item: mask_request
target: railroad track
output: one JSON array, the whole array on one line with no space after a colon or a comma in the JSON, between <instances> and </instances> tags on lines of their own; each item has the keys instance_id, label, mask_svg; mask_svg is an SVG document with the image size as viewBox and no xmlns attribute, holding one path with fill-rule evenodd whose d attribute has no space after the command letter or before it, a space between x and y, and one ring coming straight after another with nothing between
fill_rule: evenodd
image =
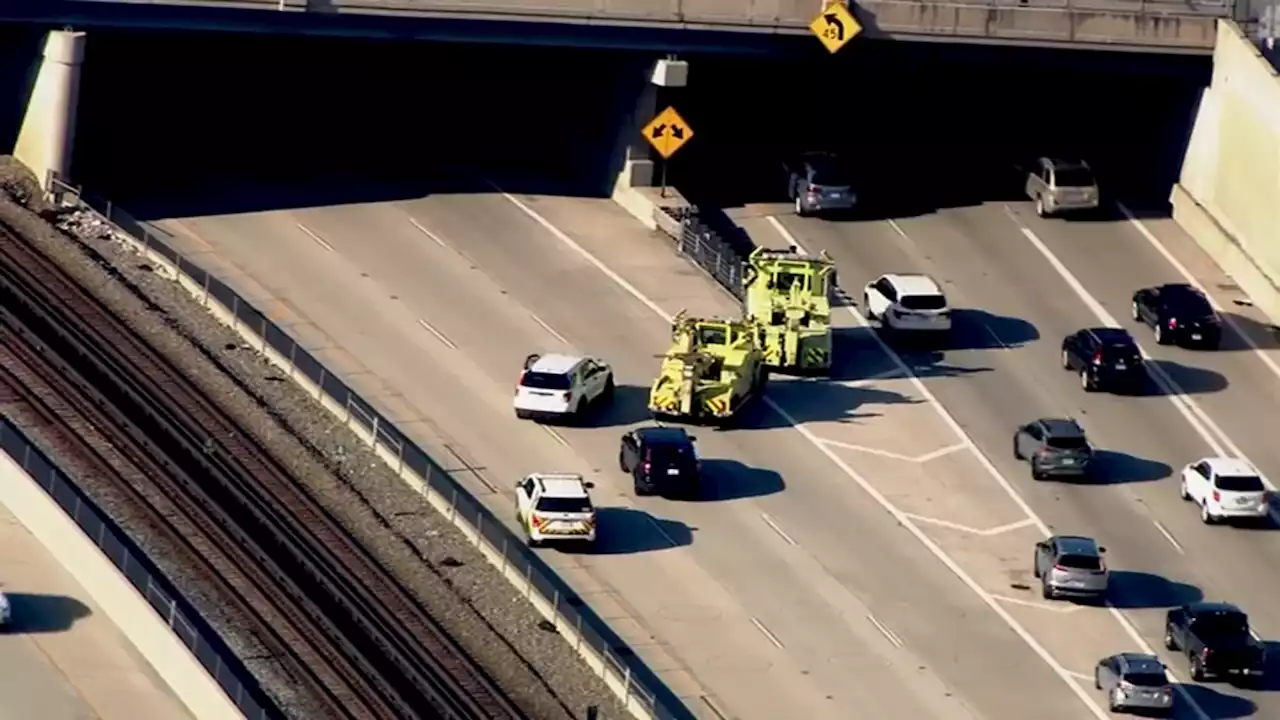
<instances>
[{"instance_id":1,"label":"railroad track","mask_svg":"<svg viewBox=\"0 0 1280 720\"><path fill-rule=\"evenodd\" d=\"M198 571L233 597L265 646L275 653L302 691L334 718L386 719L513 720L526 717L447 635L389 572L374 558L261 447L191 381L21 236L0 224L0 397L25 404L52 430L102 468L102 476L136 499L150 521L182 546L218 548L232 562L233 572L207 559ZM135 467L107 462L87 440L98 432Z\"/></svg>"}]
</instances>

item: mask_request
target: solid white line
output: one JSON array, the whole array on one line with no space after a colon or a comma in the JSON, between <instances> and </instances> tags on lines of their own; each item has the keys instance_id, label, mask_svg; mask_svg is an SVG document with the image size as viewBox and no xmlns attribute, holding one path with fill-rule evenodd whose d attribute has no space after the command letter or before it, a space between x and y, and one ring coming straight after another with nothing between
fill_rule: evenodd
<instances>
[{"instance_id":1,"label":"solid white line","mask_svg":"<svg viewBox=\"0 0 1280 720\"><path fill-rule=\"evenodd\" d=\"M851 467L818 437L766 395L764 402L789 425L816 448L898 522L977 596L1044 662L1065 682L1073 693L1098 720L1108 720L1109 716L1093 698L1071 679L1066 670L1015 618L915 523L897 508L864 477ZM568 247L589 262L659 317L670 323L672 316L575 241L517 198L490 182L496 191ZM936 406L937 401L896 355L891 355L901 372L910 377ZM951 425L961 437L968 438L951 417ZM1150 651L1145 642L1133 631L1139 646ZM853 308L848 308L856 319L862 318ZM1047 527L1040 523L1045 535L1049 534ZM979 460L990 463L980 452ZM1006 490L1016 496L1011 487ZM876 338L884 348L883 340ZM998 474L992 465L991 472Z\"/></svg>"},{"instance_id":2,"label":"solid white line","mask_svg":"<svg viewBox=\"0 0 1280 720\"><path fill-rule=\"evenodd\" d=\"M1065 604L1058 606L1043 602L1038 602L1024 599L1001 595L996 595L995 598L1000 601L1044 611L1056 612L1062 614L1067 614L1077 612L1082 608L1079 605Z\"/></svg>"},{"instance_id":3,"label":"solid white line","mask_svg":"<svg viewBox=\"0 0 1280 720\"><path fill-rule=\"evenodd\" d=\"M1158 530L1175 549L1180 554L1185 554L1183 548L1172 534L1160 521L1152 519L1152 521Z\"/></svg>"},{"instance_id":4,"label":"solid white line","mask_svg":"<svg viewBox=\"0 0 1280 720\"><path fill-rule=\"evenodd\" d=\"M1075 678L1081 681L1088 682L1092 682L1097 679L1086 674L1073 671L1070 671L1070 675Z\"/></svg>"},{"instance_id":5,"label":"solid white line","mask_svg":"<svg viewBox=\"0 0 1280 720\"><path fill-rule=\"evenodd\" d=\"M900 649L905 647L905 643L901 638L889 628L869 613L866 617L873 625L891 644Z\"/></svg>"},{"instance_id":6,"label":"solid white line","mask_svg":"<svg viewBox=\"0 0 1280 720\"><path fill-rule=\"evenodd\" d=\"M1048 537L1053 533L1048 526L986 456L949 411L878 334L872 332L871 337L890 358L910 379L918 391L968 448L986 471L1036 526L1043 536ZM1003 609L999 608L1007 623L1066 681L1065 669ZM1115 607L1108 605L1108 611L1138 648L1149 654L1155 654L1154 649L1141 635L1129 619ZM1092 697L1082 691L1076 683L1068 682L1070 687L1098 718L1109 717ZM1205 712L1185 690L1179 690L1183 700L1201 720L1211 720ZM768 219L785 240L795 245L795 238L777 218L769 215ZM845 308L860 326L869 327L867 321L855 307ZM986 590L979 587L975 583L973 587L990 606L999 607ZM887 221L895 232L905 239L910 239L896 221L891 219Z\"/></svg>"},{"instance_id":7,"label":"solid white line","mask_svg":"<svg viewBox=\"0 0 1280 720\"><path fill-rule=\"evenodd\" d=\"M1122 203L1117 202L1116 205L1129 222L1184 280L1204 292L1210 303L1219 313L1223 313L1224 309L1192 274L1129 208ZM1280 366L1247 335L1243 332L1237 322L1228 315L1223 314L1222 318L1234 332L1238 336L1247 344L1251 351L1276 377L1280 379Z\"/></svg>"},{"instance_id":8,"label":"solid white line","mask_svg":"<svg viewBox=\"0 0 1280 720\"><path fill-rule=\"evenodd\" d=\"M539 325L555 338L566 345L570 345L569 341L538 316L537 314L530 313L531 318Z\"/></svg>"},{"instance_id":9,"label":"solid white line","mask_svg":"<svg viewBox=\"0 0 1280 720\"><path fill-rule=\"evenodd\" d=\"M448 245L438 236L418 222L415 218L410 217L408 220L414 227L442 248L449 249Z\"/></svg>"},{"instance_id":10,"label":"solid white line","mask_svg":"<svg viewBox=\"0 0 1280 720\"><path fill-rule=\"evenodd\" d=\"M449 348L455 350L458 348L451 340L425 320L419 317L417 321L419 325L435 336L438 340Z\"/></svg>"},{"instance_id":11,"label":"solid white line","mask_svg":"<svg viewBox=\"0 0 1280 720\"><path fill-rule=\"evenodd\" d=\"M787 534L768 514L762 513L762 518L767 525L771 528L789 544L795 546L799 544Z\"/></svg>"},{"instance_id":12,"label":"solid white line","mask_svg":"<svg viewBox=\"0 0 1280 720\"><path fill-rule=\"evenodd\" d=\"M297 228L308 236L325 250L332 253L336 252L333 246L331 245L316 233L305 226L301 223L296 223Z\"/></svg>"},{"instance_id":13,"label":"solid white line","mask_svg":"<svg viewBox=\"0 0 1280 720\"><path fill-rule=\"evenodd\" d=\"M822 443L853 451L875 455L904 462L912 463L916 462L915 458L899 454L884 450L828 439L821 439Z\"/></svg>"},{"instance_id":14,"label":"solid white line","mask_svg":"<svg viewBox=\"0 0 1280 720\"><path fill-rule=\"evenodd\" d=\"M754 617L750 618L753 625L775 646L780 649L785 648L782 643L761 621Z\"/></svg>"},{"instance_id":15,"label":"solid white line","mask_svg":"<svg viewBox=\"0 0 1280 720\"><path fill-rule=\"evenodd\" d=\"M1035 525L1035 521L1031 518L1023 518L1025 519L990 528L980 531L981 535L990 537L999 535Z\"/></svg>"},{"instance_id":16,"label":"solid white line","mask_svg":"<svg viewBox=\"0 0 1280 720\"><path fill-rule=\"evenodd\" d=\"M559 433L555 429L545 425L538 425L558 443L563 446L569 447L568 441Z\"/></svg>"},{"instance_id":17,"label":"solid white line","mask_svg":"<svg viewBox=\"0 0 1280 720\"><path fill-rule=\"evenodd\" d=\"M945 456L959 451L967 449L966 445L962 443L958 443L950 446L941 448L917 457L913 459L914 462L922 464Z\"/></svg>"},{"instance_id":18,"label":"solid white line","mask_svg":"<svg viewBox=\"0 0 1280 720\"><path fill-rule=\"evenodd\" d=\"M982 535L984 531L974 528L942 519L910 513L904 513L902 514L913 521L920 522L974 535Z\"/></svg>"}]
</instances>

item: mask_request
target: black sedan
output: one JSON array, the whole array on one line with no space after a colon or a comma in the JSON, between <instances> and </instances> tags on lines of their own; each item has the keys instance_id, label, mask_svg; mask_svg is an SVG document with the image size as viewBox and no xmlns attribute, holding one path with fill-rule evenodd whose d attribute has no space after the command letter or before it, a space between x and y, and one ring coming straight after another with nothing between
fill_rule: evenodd
<instances>
[{"instance_id":1,"label":"black sedan","mask_svg":"<svg viewBox=\"0 0 1280 720\"><path fill-rule=\"evenodd\" d=\"M1132 319L1153 327L1156 343L1164 345L1175 344L1217 349L1221 341L1222 331L1220 319L1207 298L1200 290L1188 284L1168 284L1136 291L1132 300Z\"/></svg>"}]
</instances>

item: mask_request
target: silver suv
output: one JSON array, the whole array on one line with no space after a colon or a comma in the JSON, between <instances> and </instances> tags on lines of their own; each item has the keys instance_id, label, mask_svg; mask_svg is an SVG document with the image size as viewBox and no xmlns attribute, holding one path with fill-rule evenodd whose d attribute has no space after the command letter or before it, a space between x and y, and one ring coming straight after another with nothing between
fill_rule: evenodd
<instances>
[{"instance_id":1,"label":"silver suv","mask_svg":"<svg viewBox=\"0 0 1280 720\"><path fill-rule=\"evenodd\" d=\"M1168 677L1166 668L1156 656L1142 653L1122 653L1100 660L1095 670L1095 687L1107 694L1109 707L1112 712L1140 710L1151 711L1160 716L1167 717L1172 716L1174 707L1173 689Z\"/></svg>"},{"instance_id":2,"label":"silver suv","mask_svg":"<svg viewBox=\"0 0 1280 720\"><path fill-rule=\"evenodd\" d=\"M1041 581L1043 598L1050 599L1061 597L1104 598L1108 587L1109 575L1103 555L1107 551L1092 538L1060 535L1051 537L1036 544L1034 563L1034 575Z\"/></svg>"}]
</instances>

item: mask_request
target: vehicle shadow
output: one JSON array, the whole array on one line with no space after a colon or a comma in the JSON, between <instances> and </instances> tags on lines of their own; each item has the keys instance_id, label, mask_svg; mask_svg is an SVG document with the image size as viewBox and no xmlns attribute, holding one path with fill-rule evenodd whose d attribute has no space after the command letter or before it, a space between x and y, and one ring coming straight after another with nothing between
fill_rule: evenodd
<instances>
[{"instance_id":1,"label":"vehicle shadow","mask_svg":"<svg viewBox=\"0 0 1280 720\"><path fill-rule=\"evenodd\" d=\"M1245 337L1260 349L1267 350L1280 348L1280 327L1273 325L1259 322L1252 318L1237 313L1223 312L1223 319L1231 322L1224 330L1219 350L1226 351L1247 351L1252 349ZM1239 328L1239 334L1235 333L1234 328Z\"/></svg>"},{"instance_id":2,"label":"vehicle shadow","mask_svg":"<svg viewBox=\"0 0 1280 720\"><path fill-rule=\"evenodd\" d=\"M875 330L869 327L842 327L832 329L832 355L834 362L828 376L831 380L842 381L856 381L874 379L897 371L897 366L881 347L875 336Z\"/></svg>"},{"instance_id":3,"label":"vehicle shadow","mask_svg":"<svg viewBox=\"0 0 1280 720\"><path fill-rule=\"evenodd\" d=\"M1261 642L1265 648L1266 658L1263 676L1247 684L1237 682L1232 684L1243 689L1261 692L1275 692L1280 691L1280 642L1265 640Z\"/></svg>"},{"instance_id":4,"label":"vehicle shadow","mask_svg":"<svg viewBox=\"0 0 1280 720\"><path fill-rule=\"evenodd\" d=\"M650 388L619 383L615 388L613 397L608 403L597 406L584 421L584 425L595 428L623 427L647 421L652 417L648 408Z\"/></svg>"},{"instance_id":5,"label":"vehicle shadow","mask_svg":"<svg viewBox=\"0 0 1280 720\"><path fill-rule=\"evenodd\" d=\"M611 555L634 554L692 545L694 528L679 521L656 517L642 510L622 507L601 507L597 509L597 541L590 547L566 543L559 548L566 554L597 555Z\"/></svg>"},{"instance_id":6,"label":"vehicle shadow","mask_svg":"<svg viewBox=\"0 0 1280 720\"><path fill-rule=\"evenodd\" d=\"M1127 453L1110 450L1099 450L1094 453L1094 472L1088 483L1106 485L1157 481L1171 476L1174 468L1162 462L1144 459Z\"/></svg>"},{"instance_id":7,"label":"vehicle shadow","mask_svg":"<svg viewBox=\"0 0 1280 720\"><path fill-rule=\"evenodd\" d=\"M11 610L10 632L32 634L62 632L71 628L77 621L90 615L91 609L75 598L59 595L16 592L18 593L6 593Z\"/></svg>"},{"instance_id":8,"label":"vehicle shadow","mask_svg":"<svg viewBox=\"0 0 1280 720\"><path fill-rule=\"evenodd\" d=\"M817 380L772 382L767 389L767 397L782 408L790 417L786 419L763 403L753 403L753 407L744 409L744 414L735 425L736 429L753 430L774 429L790 427L792 423L821 422L855 423L859 421L873 419L882 415L874 409L878 406L916 404L924 401L897 392L869 386L852 386L837 382Z\"/></svg>"},{"instance_id":9,"label":"vehicle shadow","mask_svg":"<svg viewBox=\"0 0 1280 720\"><path fill-rule=\"evenodd\" d=\"M973 350L1015 348L1038 340L1041 336L1035 325L1021 318L999 315L978 309L963 308L952 310L952 329L944 348L951 350Z\"/></svg>"},{"instance_id":10,"label":"vehicle shadow","mask_svg":"<svg viewBox=\"0 0 1280 720\"><path fill-rule=\"evenodd\" d=\"M786 486L782 476L773 470L748 466L738 461L723 459L704 459L701 463L701 484L699 495L692 501L699 502L714 502L764 496L782 492Z\"/></svg>"},{"instance_id":11,"label":"vehicle shadow","mask_svg":"<svg viewBox=\"0 0 1280 720\"><path fill-rule=\"evenodd\" d=\"M904 349L897 351L899 356L915 376L921 379L952 377L960 377L980 373L991 372L992 368L984 366L968 367L948 363L945 352L938 350L910 350Z\"/></svg>"},{"instance_id":12,"label":"vehicle shadow","mask_svg":"<svg viewBox=\"0 0 1280 720\"><path fill-rule=\"evenodd\" d=\"M1248 718L1256 715L1258 708L1256 704L1247 698L1228 694L1207 686L1184 683L1179 685L1178 689L1186 693L1196 705L1204 711L1205 716L1211 720L1232 720L1240 718Z\"/></svg>"},{"instance_id":13,"label":"vehicle shadow","mask_svg":"<svg viewBox=\"0 0 1280 720\"><path fill-rule=\"evenodd\" d=\"M1174 391L1190 395L1218 393L1229 387L1229 380L1221 374L1211 370L1184 365L1173 361L1150 359L1147 362L1149 369L1159 369L1177 385ZM1144 396L1164 396L1165 392L1153 378L1149 377L1142 391Z\"/></svg>"},{"instance_id":14,"label":"vehicle shadow","mask_svg":"<svg viewBox=\"0 0 1280 720\"><path fill-rule=\"evenodd\" d=\"M1171 608L1202 600L1204 594L1194 586L1165 578L1161 576L1145 572L1124 570L1111 570L1107 598L1109 604L1119 609L1152 609Z\"/></svg>"}]
</instances>

